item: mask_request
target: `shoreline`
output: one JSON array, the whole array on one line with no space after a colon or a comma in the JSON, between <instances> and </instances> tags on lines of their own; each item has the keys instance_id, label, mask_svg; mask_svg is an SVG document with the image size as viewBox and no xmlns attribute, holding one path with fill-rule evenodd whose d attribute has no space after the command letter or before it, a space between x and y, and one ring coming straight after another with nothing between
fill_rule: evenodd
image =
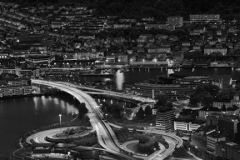
<instances>
[{"instance_id":1,"label":"shoreline","mask_svg":"<svg viewBox=\"0 0 240 160\"><path fill-rule=\"evenodd\" d=\"M17 135L11 136L9 137L15 138L11 140L11 146L9 145L5 151L3 146L2 145L3 150L0 152L4 157L8 158L13 156L14 151L18 150L21 146L23 144L19 142L22 140L23 140L23 134L25 134L30 131L38 130L47 126L51 126L55 124L50 121L50 123L45 123L45 125L37 126L33 128L25 128L26 129L24 132ZM50 93L32 94L27 95L23 95L11 96L1 97L0 100L4 101L6 100L11 101L14 99L21 99L37 97L46 96L46 97L51 96L58 96L58 95L62 97L61 94L63 92L52 92ZM78 115L73 116L75 117L68 117L68 119L61 124L68 123L71 121L73 121L78 118ZM27 121L27 126L33 124L28 124L28 122ZM7 119L5 120L10 120L11 122L11 119ZM23 126L25 126L24 123ZM59 124L58 122L57 124Z\"/></svg>"}]
</instances>

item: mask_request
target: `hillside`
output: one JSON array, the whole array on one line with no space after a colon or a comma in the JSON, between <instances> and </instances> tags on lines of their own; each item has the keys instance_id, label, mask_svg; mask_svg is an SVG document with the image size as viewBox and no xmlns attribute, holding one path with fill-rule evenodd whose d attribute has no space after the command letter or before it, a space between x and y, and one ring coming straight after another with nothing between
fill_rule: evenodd
<instances>
[{"instance_id":1,"label":"hillside","mask_svg":"<svg viewBox=\"0 0 240 160\"><path fill-rule=\"evenodd\" d=\"M87 6L91 8L95 8L98 15L116 15L124 18L130 17L134 18L143 17L154 17L160 20L166 20L166 16L180 15L185 17L183 18L189 18L189 14L212 13L217 13L221 14L221 17L229 19L233 19L235 17L239 18L240 8L240 0L68 0L68 2L73 3L79 3ZM10 1L20 3L21 1L21 4L36 3L42 2L46 4L55 3L62 4L66 3L65 0L7 0Z\"/></svg>"}]
</instances>

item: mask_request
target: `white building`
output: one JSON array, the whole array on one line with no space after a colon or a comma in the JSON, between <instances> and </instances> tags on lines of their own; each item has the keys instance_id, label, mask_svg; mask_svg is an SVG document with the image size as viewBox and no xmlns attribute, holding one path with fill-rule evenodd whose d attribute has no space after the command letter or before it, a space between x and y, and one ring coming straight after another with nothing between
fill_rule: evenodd
<instances>
[{"instance_id":1,"label":"white building","mask_svg":"<svg viewBox=\"0 0 240 160\"><path fill-rule=\"evenodd\" d=\"M197 122L199 121L192 121L180 119L175 119L174 122L174 130L190 131L193 131L198 129L201 125L202 124L205 122L201 121Z\"/></svg>"}]
</instances>

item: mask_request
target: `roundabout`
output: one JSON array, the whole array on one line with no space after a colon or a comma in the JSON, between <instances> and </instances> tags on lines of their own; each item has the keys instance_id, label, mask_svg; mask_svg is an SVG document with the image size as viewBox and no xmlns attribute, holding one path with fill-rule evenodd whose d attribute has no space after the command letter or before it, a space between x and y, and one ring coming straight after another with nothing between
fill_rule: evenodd
<instances>
[{"instance_id":1,"label":"roundabout","mask_svg":"<svg viewBox=\"0 0 240 160\"><path fill-rule=\"evenodd\" d=\"M96 131L99 144L108 152L112 154L116 155L122 158L122 159L133 160L136 158L140 158L138 154L134 153L128 148L124 146L120 145L110 125L113 126L102 119L102 115L97 104L93 98L87 94L75 87L68 84L39 80L32 79L32 83L50 86L61 90L70 94L75 97L79 101L85 103L88 110L89 111L88 116L90 120L92 127ZM179 147L182 145L182 141L177 138L180 138L172 134L165 133L163 135L169 145L168 149L161 146L161 149L155 152L148 157L142 159L160 159L158 158L164 159L170 155L174 152L175 146ZM46 137L52 137L61 131L61 128L40 132L33 135L27 138L27 142L31 145L31 138L37 143L50 143L46 141ZM161 134L159 132L147 131L142 132Z\"/></svg>"}]
</instances>

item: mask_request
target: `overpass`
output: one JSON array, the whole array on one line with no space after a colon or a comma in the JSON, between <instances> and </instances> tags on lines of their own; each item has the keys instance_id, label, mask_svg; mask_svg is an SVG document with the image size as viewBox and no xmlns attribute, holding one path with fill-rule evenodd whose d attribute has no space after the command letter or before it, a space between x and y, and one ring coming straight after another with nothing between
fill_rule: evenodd
<instances>
[{"instance_id":1,"label":"overpass","mask_svg":"<svg viewBox=\"0 0 240 160\"><path fill-rule=\"evenodd\" d=\"M89 112L88 114L91 124L96 131L99 143L99 144L109 152L116 155L128 160L134 160L135 158L129 156L121 153L119 153L123 150L110 126L110 125L117 128L121 127L119 126L118 126L104 122L102 119L103 117L99 109L98 105L92 97L85 93L86 92L81 91L79 87L70 83L61 82L61 83L57 82L53 82L49 81L32 79L32 83L34 84L50 86L58 89L70 94L75 97L78 101L85 103L87 108ZM172 134L166 133L161 133L158 131L152 131L140 130L138 131L150 133L163 134L164 138L165 136L169 144L169 148L164 152L160 154L155 155L155 157L151 157L150 159L163 159L167 157L173 153L175 149L175 147L179 147L182 146L182 142L181 138ZM104 92L104 89L100 91ZM83 87L84 89L87 87Z\"/></svg>"},{"instance_id":2,"label":"overpass","mask_svg":"<svg viewBox=\"0 0 240 160\"><path fill-rule=\"evenodd\" d=\"M135 160L135 158L133 158L124 154L120 153L121 148L120 147L116 142L115 136L114 136L113 132L110 127L107 127L107 123L106 125L101 119L102 118L100 112L99 114L98 106L94 99L92 97L80 90L69 86L69 85L62 84L54 82L39 80L32 79L32 83L42 85L50 86L58 89L70 94L75 97L78 101L85 103L88 110L89 110L89 114L88 114L91 124L96 131L98 139L100 145L108 151L125 159L130 160Z\"/></svg>"},{"instance_id":3,"label":"overpass","mask_svg":"<svg viewBox=\"0 0 240 160\"><path fill-rule=\"evenodd\" d=\"M118 97L131 100L135 100L141 102L151 103L155 103L155 100L153 99L148 98L135 95L122 93L120 92L118 92L107 90L98 89L84 86L80 85L72 84L74 83L64 82L58 82L58 83L67 85L68 86L69 86L83 90L87 91L86 92L86 93L93 94L99 94L108 95L116 97Z\"/></svg>"}]
</instances>

